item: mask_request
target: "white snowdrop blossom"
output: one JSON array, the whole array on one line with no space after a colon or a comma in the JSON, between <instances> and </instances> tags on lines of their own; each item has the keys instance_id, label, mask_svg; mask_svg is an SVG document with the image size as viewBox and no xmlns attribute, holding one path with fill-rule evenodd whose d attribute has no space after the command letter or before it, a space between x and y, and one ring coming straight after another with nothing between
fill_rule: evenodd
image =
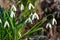
<instances>
[{"instance_id":1,"label":"white snowdrop blossom","mask_svg":"<svg viewBox=\"0 0 60 40\"><path fill-rule=\"evenodd\" d=\"M4 27L5 29L7 25L9 28L9 24L7 20L4 25Z\"/></svg>"},{"instance_id":2,"label":"white snowdrop blossom","mask_svg":"<svg viewBox=\"0 0 60 40\"><path fill-rule=\"evenodd\" d=\"M13 5L12 6L11 10L17 11L16 7Z\"/></svg>"},{"instance_id":3,"label":"white snowdrop blossom","mask_svg":"<svg viewBox=\"0 0 60 40\"><path fill-rule=\"evenodd\" d=\"M15 17L15 14L12 10L10 16L11 18Z\"/></svg>"},{"instance_id":4,"label":"white snowdrop blossom","mask_svg":"<svg viewBox=\"0 0 60 40\"><path fill-rule=\"evenodd\" d=\"M39 17L37 13L35 12L32 17L32 20L36 19L39 20Z\"/></svg>"},{"instance_id":5,"label":"white snowdrop blossom","mask_svg":"<svg viewBox=\"0 0 60 40\"><path fill-rule=\"evenodd\" d=\"M55 18L53 18L52 23L52 25L57 24L57 22Z\"/></svg>"},{"instance_id":6,"label":"white snowdrop blossom","mask_svg":"<svg viewBox=\"0 0 60 40\"><path fill-rule=\"evenodd\" d=\"M30 22L32 25L33 23L31 19L32 18L28 18L25 22L25 23Z\"/></svg>"},{"instance_id":7,"label":"white snowdrop blossom","mask_svg":"<svg viewBox=\"0 0 60 40\"><path fill-rule=\"evenodd\" d=\"M24 10L24 6L25 5L21 4L21 11Z\"/></svg>"},{"instance_id":8,"label":"white snowdrop blossom","mask_svg":"<svg viewBox=\"0 0 60 40\"><path fill-rule=\"evenodd\" d=\"M34 9L35 8L30 2L29 5L29 7L28 7L30 11L32 7Z\"/></svg>"},{"instance_id":9,"label":"white snowdrop blossom","mask_svg":"<svg viewBox=\"0 0 60 40\"><path fill-rule=\"evenodd\" d=\"M47 27L52 28L52 25L49 23L47 23L46 28L49 28Z\"/></svg>"},{"instance_id":10,"label":"white snowdrop blossom","mask_svg":"<svg viewBox=\"0 0 60 40\"><path fill-rule=\"evenodd\" d=\"M2 23L2 20L0 18L0 23Z\"/></svg>"}]
</instances>

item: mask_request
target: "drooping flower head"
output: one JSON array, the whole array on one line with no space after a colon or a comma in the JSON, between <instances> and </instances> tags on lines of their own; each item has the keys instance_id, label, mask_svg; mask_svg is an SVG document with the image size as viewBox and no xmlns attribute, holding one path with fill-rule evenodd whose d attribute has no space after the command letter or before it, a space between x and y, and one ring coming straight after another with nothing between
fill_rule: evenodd
<instances>
[{"instance_id":1,"label":"drooping flower head","mask_svg":"<svg viewBox=\"0 0 60 40\"><path fill-rule=\"evenodd\" d=\"M36 19L39 20L39 17L37 13L35 12L32 17L32 20Z\"/></svg>"},{"instance_id":2,"label":"drooping flower head","mask_svg":"<svg viewBox=\"0 0 60 40\"><path fill-rule=\"evenodd\" d=\"M5 29L7 25L9 27L10 26L8 21L6 19L4 26Z\"/></svg>"},{"instance_id":3,"label":"drooping flower head","mask_svg":"<svg viewBox=\"0 0 60 40\"><path fill-rule=\"evenodd\" d=\"M33 23L30 17L25 21L25 23L30 22L32 25Z\"/></svg>"},{"instance_id":4,"label":"drooping flower head","mask_svg":"<svg viewBox=\"0 0 60 40\"><path fill-rule=\"evenodd\" d=\"M24 6L25 5L21 4L21 11L24 10Z\"/></svg>"},{"instance_id":5,"label":"drooping flower head","mask_svg":"<svg viewBox=\"0 0 60 40\"><path fill-rule=\"evenodd\" d=\"M47 23L46 28L49 28L47 27L52 28L52 25L49 23Z\"/></svg>"},{"instance_id":6,"label":"drooping flower head","mask_svg":"<svg viewBox=\"0 0 60 40\"><path fill-rule=\"evenodd\" d=\"M16 11L18 10L16 8L15 5L12 5L12 6L11 10Z\"/></svg>"},{"instance_id":7,"label":"drooping flower head","mask_svg":"<svg viewBox=\"0 0 60 40\"><path fill-rule=\"evenodd\" d=\"M34 10L35 7L31 4L33 3L29 3L29 7L28 7L30 11L33 7Z\"/></svg>"},{"instance_id":8,"label":"drooping flower head","mask_svg":"<svg viewBox=\"0 0 60 40\"><path fill-rule=\"evenodd\" d=\"M53 18L52 21L52 25L58 24L57 23L57 22L55 18Z\"/></svg>"},{"instance_id":9,"label":"drooping flower head","mask_svg":"<svg viewBox=\"0 0 60 40\"><path fill-rule=\"evenodd\" d=\"M12 10L10 16L11 18L15 17L15 14Z\"/></svg>"}]
</instances>

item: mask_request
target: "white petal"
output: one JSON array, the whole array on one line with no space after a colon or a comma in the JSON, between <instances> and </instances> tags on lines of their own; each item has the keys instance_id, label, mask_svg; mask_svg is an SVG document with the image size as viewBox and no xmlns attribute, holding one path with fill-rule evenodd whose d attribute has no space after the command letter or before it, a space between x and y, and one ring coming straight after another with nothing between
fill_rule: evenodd
<instances>
[{"instance_id":1,"label":"white petal","mask_svg":"<svg viewBox=\"0 0 60 40\"><path fill-rule=\"evenodd\" d=\"M30 21L32 25L33 24L31 19L29 17L29 23Z\"/></svg>"},{"instance_id":2,"label":"white petal","mask_svg":"<svg viewBox=\"0 0 60 40\"><path fill-rule=\"evenodd\" d=\"M4 25L4 27L5 29L7 25L9 28L9 24L7 20Z\"/></svg>"},{"instance_id":3,"label":"white petal","mask_svg":"<svg viewBox=\"0 0 60 40\"><path fill-rule=\"evenodd\" d=\"M57 22L55 18L53 18L52 23L52 25L57 24Z\"/></svg>"},{"instance_id":4,"label":"white petal","mask_svg":"<svg viewBox=\"0 0 60 40\"><path fill-rule=\"evenodd\" d=\"M14 9L12 10L17 11L16 7L15 7L13 4L11 9Z\"/></svg>"},{"instance_id":5,"label":"white petal","mask_svg":"<svg viewBox=\"0 0 60 40\"><path fill-rule=\"evenodd\" d=\"M0 23L2 23L2 20L0 18Z\"/></svg>"},{"instance_id":6,"label":"white petal","mask_svg":"<svg viewBox=\"0 0 60 40\"><path fill-rule=\"evenodd\" d=\"M31 19L32 18L28 18L25 22L25 23L30 22L32 25L33 23Z\"/></svg>"},{"instance_id":7,"label":"white petal","mask_svg":"<svg viewBox=\"0 0 60 40\"><path fill-rule=\"evenodd\" d=\"M34 14L32 17L32 20L36 19L35 18Z\"/></svg>"},{"instance_id":8,"label":"white petal","mask_svg":"<svg viewBox=\"0 0 60 40\"><path fill-rule=\"evenodd\" d=\"M15 17L15 14L12 10L10 16L11 18Z\"/></svg>"},{"instance_id":9,"label":"white petal","mask_svg":"<svg viewBox=\"0 0 60 40\"><path fill-rule=\"evenodd\" d=\"M30 11L32 7L34 9L35 8L30 2L29 4L29 9Z\"/></svg>"},{"instance_id":10,"label":"white petal","mask_svg":"<svg viewBox=\"0 0 60 40\"><path fill-rule=\"evenodd\" d=\"M49 23L47 23L46 28L49 28L47 27L52 28L52 25Z\"/></svg>"},{"instance_id":11,"label":"white petal","mask_svg":"<svg viewBox=\"0 0 60 40\"><path fill-rule=\"evenodd\" d=\"M38 21L39 19L39 17L37 13L35 11L35 14L37 18Z\"/></svg>"},{"instance_id":12,"label":"white petal","mask_svg":"<svg viewBox=\"0 0 60 40\"><path fill-rule=\"evenodd\" d=\"M37 13L35 12L32 18L32 20L36 19L39 20L39 17Z\"/></svg>"},{"instance_id":13,"label":"white petal","mask_svg":"<svg viewBox=\"0 0 60 40\"><path fill-rule=\"evenodd\" d=\"M21 10L24 10L24 6L25 5L21 4Z\"/></svg>"}]
</instances>

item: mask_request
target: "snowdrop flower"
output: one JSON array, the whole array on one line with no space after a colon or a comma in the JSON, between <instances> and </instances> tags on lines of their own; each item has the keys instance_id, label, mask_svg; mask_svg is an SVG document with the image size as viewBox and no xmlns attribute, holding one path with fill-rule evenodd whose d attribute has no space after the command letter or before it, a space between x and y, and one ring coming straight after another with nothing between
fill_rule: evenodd
<instances>
[{"instance_id":1,"label":"snowdrop flower","mask_svg":"<svg viewBox=\"0 0 60 40\"><path fill-rule=\"evenodd\" d=\"M13 5L12 6L11 10L17 11L16 7Z\"/></svg>"},{"instance_id":2,"label":"snowdrop flower","mask_svg":"<svg viewBox=\"0 0 60 40\"><path fill-rule=\"evenodd\" d=\"M10 16L11 18L15 17L15 14L12 10Z\"/></svg>"},{"instance_id":3,"label":"snowdrop flower","mask_svg":"<svg viewBox=\"0 0 60 40\"><path fill-rule=\"evenodd\" d=\"M52 23L52 25L57 24L57 22L55 18L53 18Z\"/></svg>"},{"instance_id":4,"label":"snowdrop flower","mask_svg":"<svg viewBox=\"0 0 60 40\"><path fill-rule=\"evenodd\" d=\"M36 19L39 20L39 17L37 13L35 12L32 17L32 20Z\"/></svg>"},{"instance_id":5,"label":"snowdrop flower","mask_svg":"<svg viewBox=\"0 0 60 40\"><path fill-rule=\"evenodd\" d=\"M32 7L34 9L35 8L30 2L29 5L29 7L28 7L30 11Z\"/></svg>"},{"instance_id":6,"label":"snowdrop flower","mask_svg":"<svg viewBox=\"0 0 60 40\"><path fill-rule=\"evenodd\" d=\"M7 20L4 25L4 27L5 29L7 25L9 28L9 24Z\"/></svg>"},{"instance_id":7,"label":"snowdrop flower","mask_svg":"<svg viewBox=\"0 0 60 40\"><path fill-rule=\"evenodd\" d=\"M0 18L0 23L2 23L2 20Z\"/></svg>"},{"instance_id":8,"label":"snowdrop flower","mask_svg":"<svg viewBox=\"0 0 60 40\"><path fill-rule=\"evenodd\" d=\"M30 22L32 24L33 24L31 18L28 18L25 22L25 23Z\"/></svg>"},{"instance_id":9,"label":"snowdrop flower","mask_svg":"<svg viewBox=\"0 0 60 40\"><path fill-rule=\"evenodd\" d=\"M24 10L24 6L25 5L21 4L21 11Z\"/></svg>"},{"instance_id":10,"label":"snowdrop flower","mask_svg":"<svg viewBox=\"0 0 60 40\"><path fill-rule=\"evenodd\" d=\"M49 23L47 23L46 28L49 28L47 27L52 28L52 25Z\"/></svg>"}]
</instances>

